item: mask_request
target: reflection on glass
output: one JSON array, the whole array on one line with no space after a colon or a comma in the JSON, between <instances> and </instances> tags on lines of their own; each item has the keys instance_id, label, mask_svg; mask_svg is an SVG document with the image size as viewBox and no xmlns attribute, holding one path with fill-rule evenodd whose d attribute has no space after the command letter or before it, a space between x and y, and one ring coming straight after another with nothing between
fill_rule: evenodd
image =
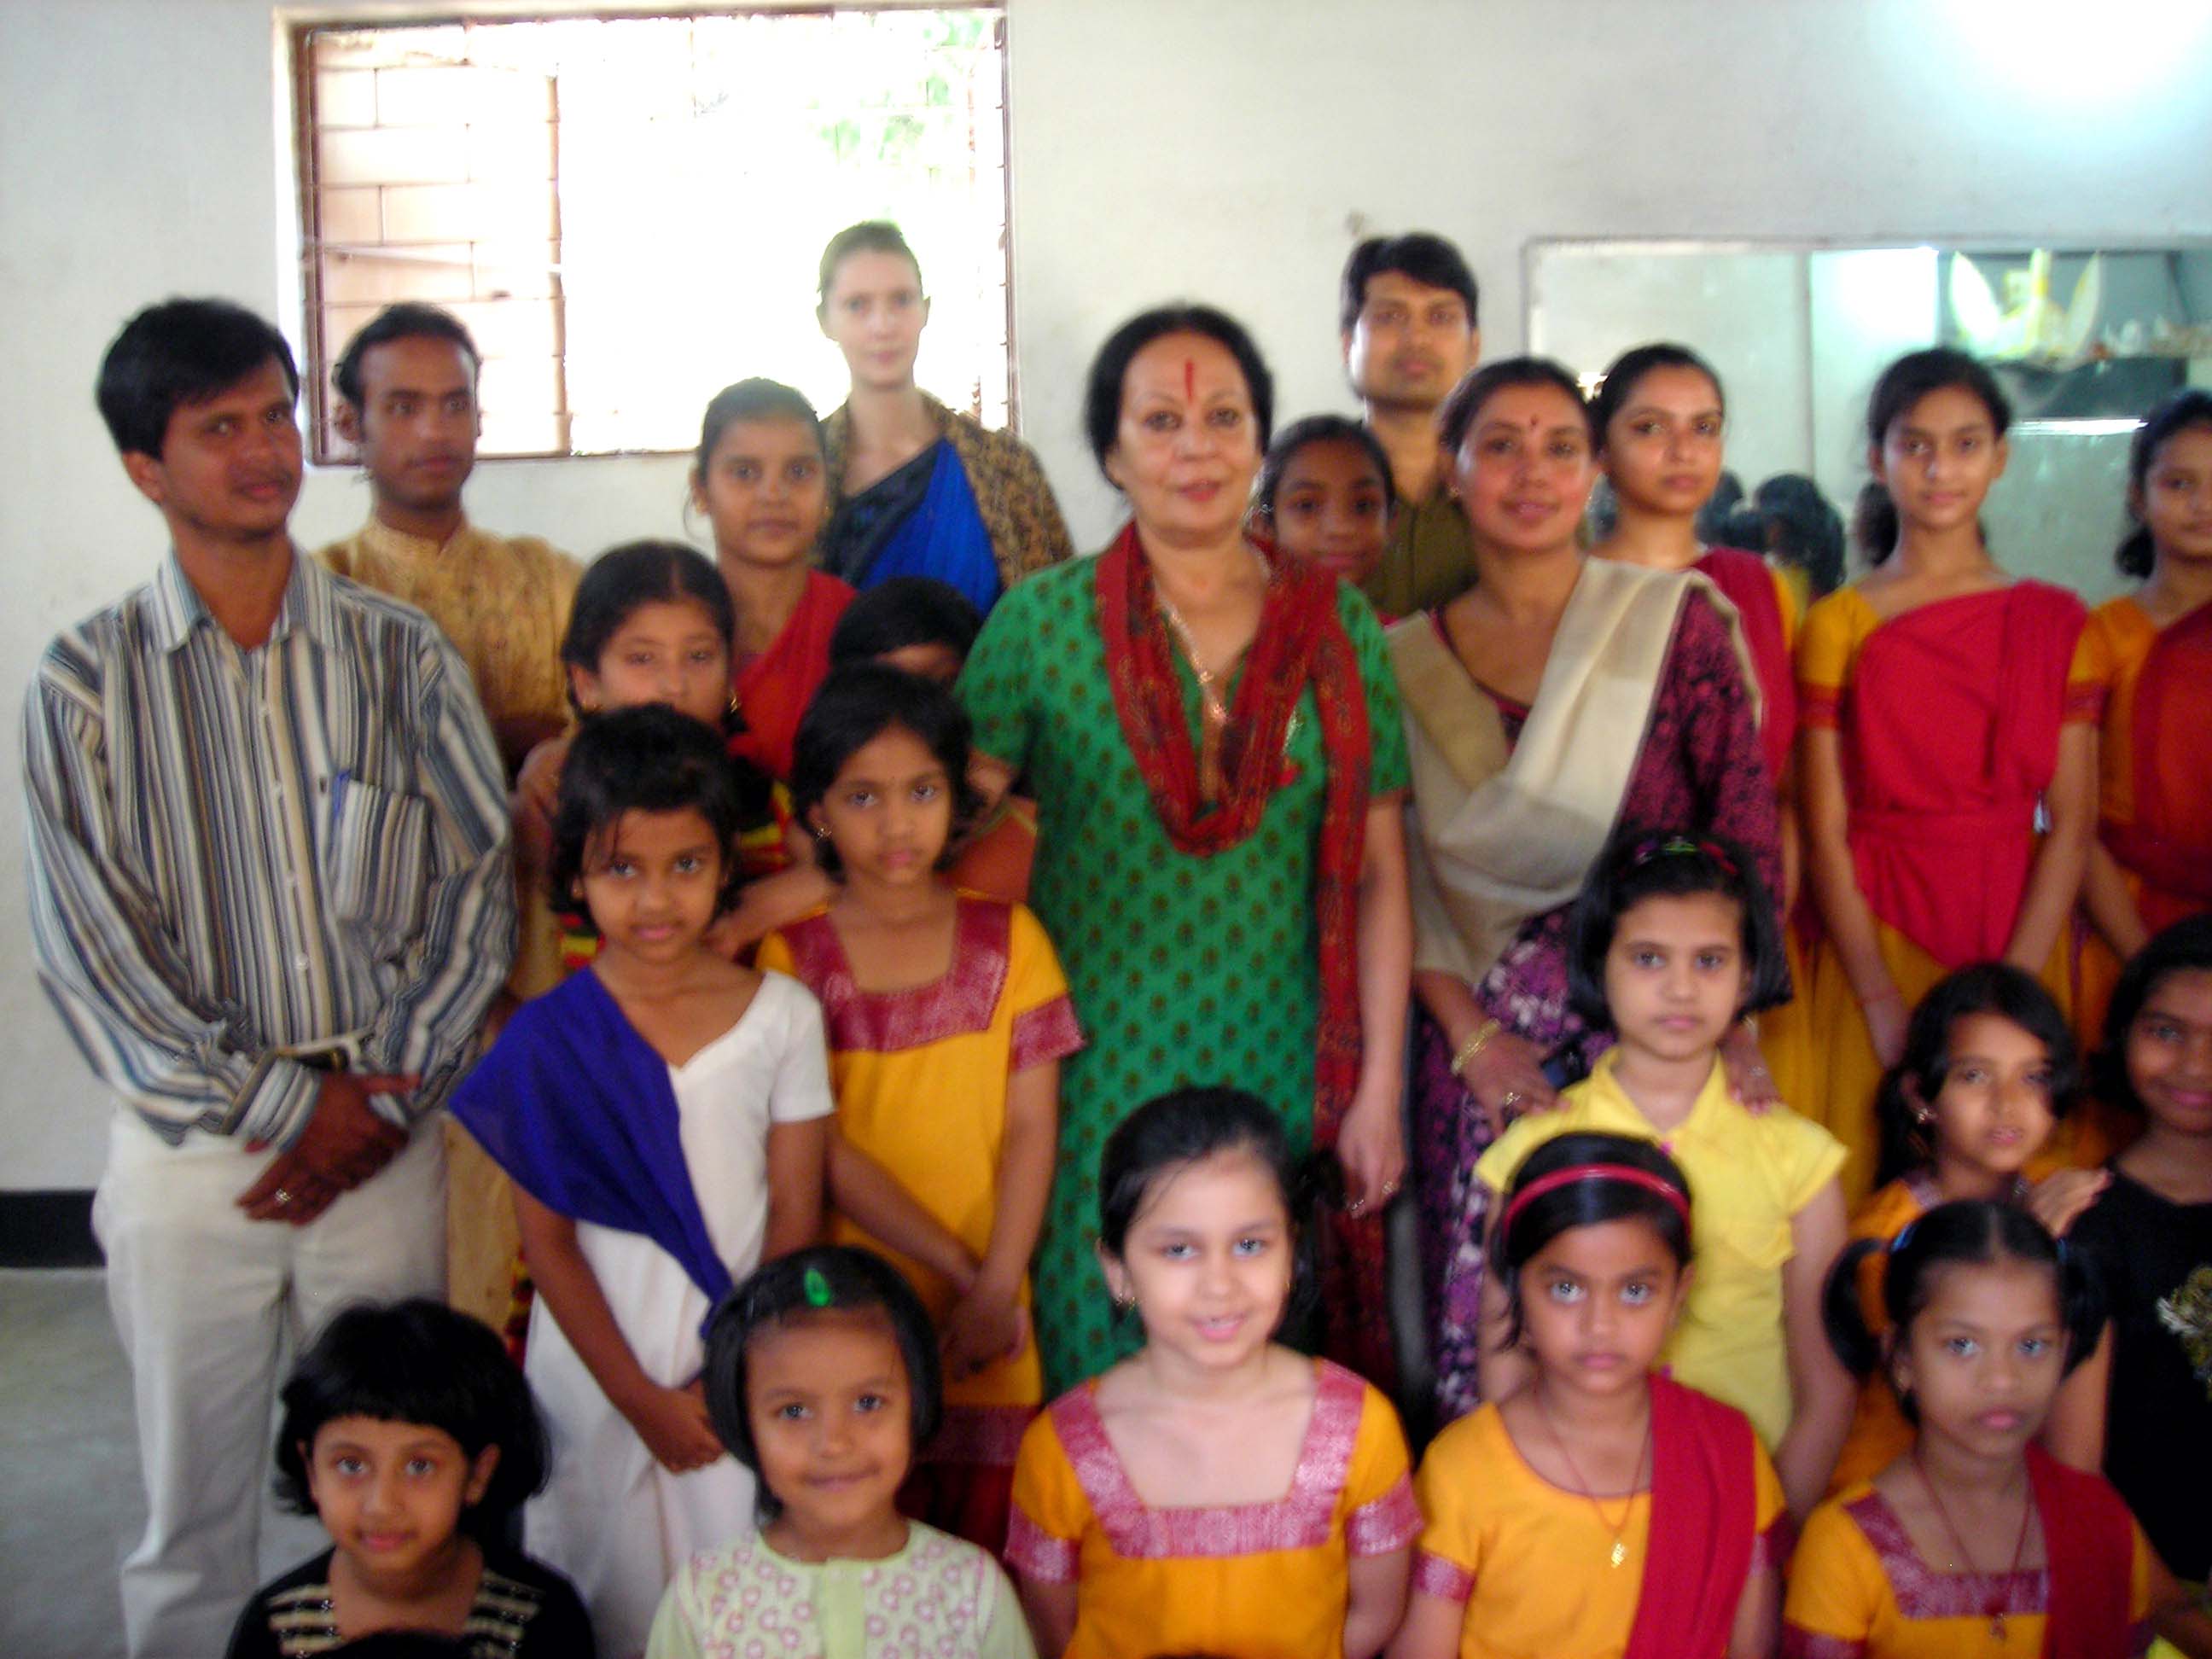
<instances>
[{"instance_id":1,"label":"reflection on glass","mask_svg":"<svg viewBox=\"0 0 2212 1659\"><path fill-rule=\"evenodd\" d=\"M2125 455L2130 429L2144 411L2182 384L2212 385L2212 246L2134 250L1897 247L1835 249L1740 244L1613 241L1537 243L1530 248L1528 337L1532 347L1594 380L1621 350L1651 339L1679 339L1702 352L1723 376L1729 401L1729 465L1751 498L1777 476L1802 475L1844 514L1866 477L1865 402L1876 375L1897 355L1936 343L1957 345L1991 362L2018 410L2009 468L1988 502L1984 527L2008 569L2074 586L2093 602L2120 588L2110 554L2123 533Z\"/></svg>"}]
</instances>

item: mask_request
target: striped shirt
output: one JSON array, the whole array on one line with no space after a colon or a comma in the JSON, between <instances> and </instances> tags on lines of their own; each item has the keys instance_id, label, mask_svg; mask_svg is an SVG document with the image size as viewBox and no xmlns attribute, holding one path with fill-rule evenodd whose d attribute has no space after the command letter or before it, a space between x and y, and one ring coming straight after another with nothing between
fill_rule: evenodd
<instances>
[{"instance_id":1,"label":"striped shirt","mask_svg":"<svg viewBox=\"0 0 2212 1659\"><path fill-rule=\"evenodd\" d=\"M420 1075L418 1092L374 1103L397 1123L438 1107L473 1057L479 1024L515 950L515 917L502 769L465 666L452 646L419 611L329 574L297 552L278 617L266 643L245 651L217 624L172 553L150 583L54 640L40 659L26 701L24 743L33 945L42 981L93 1069L173 1144L192 1130L289 1142L317 1103L321 1075L288 1056L349 1039L361 1071Z\"/></svg>"}]
</instances>

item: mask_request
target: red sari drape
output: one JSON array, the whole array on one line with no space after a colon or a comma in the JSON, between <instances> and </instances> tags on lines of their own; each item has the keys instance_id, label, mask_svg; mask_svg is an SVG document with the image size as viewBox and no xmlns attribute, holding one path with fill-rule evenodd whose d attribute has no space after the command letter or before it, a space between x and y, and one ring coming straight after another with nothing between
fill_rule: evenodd
<instances>
[{"instance_id":1,"label":"red sari drape","mask_svg":"<svg viewBox=\"0 0 2212 1659\"><path fill-rule=\"evenodd\" d=\"M744 728L730 740L729 751L780 782L789 778L797 727L808 702L829 669L829 641L838 620L856 594L848 584L820 572L810 572L805 593L785 627L766 649L733 672L733 689Z\"/></svg>"},{"instance_id":2,"label":"red sari drape","mask_svg":"<svg viewBox=\"0 0 2212 1659\"><path fill-rule=\"evenodd\" d=\"M2145 926L2154 933L2187 915L2212 907L2212 605L2203 605L2159 631L2137 676L2129 726L2132 814L2127 823L2105 822L2100 836L2116 860L2142 880L2137 903Z\"/></svg>"},{"instance_id":3,"label":"red sari drape","mask_svg":"<svg viewBox=\"0 0 2212 1659\"><path fill-rule=\"evenodd\" d=\"M1841 720L1853 740L1847 747L1850 834L1858 884L1875 915L1948 968L2002 955L2009 942L2037 848L2038 800L2055 774L2061 725L2068 710L2069 667L2087 611L2071 592L2024 580L2006 588L1936 601L1881 623L1863 641L1844 694Z\"/></svg>"},{"instance_id":4,"label":"red sari drape","mask_svg":"<svg viewBox=\"0 0 2212 1659\"><path fill-rule=\"evenodd\" d=\"M1759 556L1732 548L1713 548L1702 556L1692 567L1709 578L1736 610L1741 631L1755 672L1761 700L1760 725L1761 749L1778 789L1785 773L1797 728L1796 690L1790 646L1773 574Z\"/></svg>"}]
</instances>

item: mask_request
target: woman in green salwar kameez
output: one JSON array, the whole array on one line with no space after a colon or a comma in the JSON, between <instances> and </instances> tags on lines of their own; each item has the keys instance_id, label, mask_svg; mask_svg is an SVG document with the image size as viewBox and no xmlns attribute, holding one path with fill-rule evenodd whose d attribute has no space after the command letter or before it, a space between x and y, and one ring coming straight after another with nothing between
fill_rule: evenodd
<instances>
[{"instance_id":1,"label":"woman in green salwar kameez","mask_svg":"<svg viewBox=\"0 0 2212 1659\"><path fill-rule=\"evenodd\" d=\"M1085 426L1102 469L1127 499L1133 520L1105 553L1041 573L1012 589L993 612L958 684L975 725L980 781L1000 790L1019 772L1039 804L1039 842L1030 898L1063 962L1088 1047L1062 1066L1060 1158L1034 1273L1036 1330L1050 1388L1064 1390L1136 1346L1135 1322L1116 1320L1094 1259L1098 1153L1109 1131L1146 1099L1184 1084L1229 1084L1253 1091L1279 1111L1295 1146L1333 1147L1344 1172L1344 1207L1328 1223L1330 1350L1372 1374L1388 1370L1378 1215L1403 1176L1398 1096L1411 954L1401 803L1407 771L1395 688L1378 625L1358 589L1276 558L1244 534L1243 509L1269 434L1272 381L1244 330L1218 311L1187 306L1141 314L1109 340L1090 373Z\"/></svg>"}]
</instances>

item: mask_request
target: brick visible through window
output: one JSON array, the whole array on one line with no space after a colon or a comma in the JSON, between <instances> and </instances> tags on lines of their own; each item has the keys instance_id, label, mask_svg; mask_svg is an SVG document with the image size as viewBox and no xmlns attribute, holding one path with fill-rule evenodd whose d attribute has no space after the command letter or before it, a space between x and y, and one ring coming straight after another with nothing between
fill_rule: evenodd
<instances>
[{"instance_id":1,"label":"brick visible through window","mask_svg":"<svg viewBox=\"0 0 2212 1659\"><path fill-rule=\"evenodd\" d=\"M293 35L306 306L317 458L343 455L330 422L329 368L352 335L387 303L417 299L446 307L468 325L483 354L482 454L539 455L689 449L707 398L729 380L761 374L799 386L826 414L846 393L845 368L814 322L815 265L830 234L863 217L897 220L918 253L933 307L916 373L927 390L995 426L1008 420L1010 371L1003 11L995 7L883 9L301 27Z\"/></svg>"}]
</instances>

